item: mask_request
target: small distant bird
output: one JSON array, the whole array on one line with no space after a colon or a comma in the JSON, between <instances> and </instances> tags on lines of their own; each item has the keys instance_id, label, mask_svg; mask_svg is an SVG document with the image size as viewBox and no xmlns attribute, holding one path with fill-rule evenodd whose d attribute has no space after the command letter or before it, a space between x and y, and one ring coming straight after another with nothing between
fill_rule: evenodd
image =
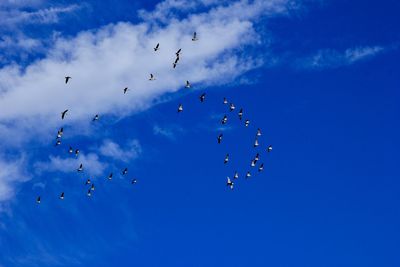
<instances>
[{"instance_id":1,"label":"small distant bird","mask_svg":"<svg viewBox=\"0 0 400 267\"><path fill-rule=\"evenodd\" d=\"M238 114L240 120L242 120L243 114L243 109L240 109L239 113Z\"/></svg>"},{"instance_id":2,"label":"small distant bird","mask_svg":"<svg viewBox=\"0 0 400 267\"><path fill-rule=\"evenodd\" d=\"M68 109L64 110L61 114L61 118L64 119L66 115L66 114L68 111Z\"/></svg>"},{"instance_id":3,"label":"small distant bird","mask_svg":"<svg viewBox=\"0 0 400 267\"><path fill-rule=\"evenodd\" d=\"M36 200L36 203L39 204L41 203L41 198L39 195Z\"/></svg>"},{"instance_id":4,"label":"small distant bird","mask_svg":"<svg viewBox=\"0 0 400 267\"><path fill-rule=\"evenodd\" d=\"M224 161L224 164L228 163L229 159L229 154L226 154Z\"/></svg>"},{"instance_id":5,"label":"small distant bird","mask_svg":"<svg viewBox=\"0 0 400 267\"><path fill-rule=\"evenodd\" d=\"M257 130L257 132L256 136L261 136L261 134L262 136L261 131L259 127Z\"/></svg>"},{"instance_id":6,"label":"small distant bird","mask_svg":"<svg viewBox=\"0 0 400 267\"><path fill-rule=\"evenodd\" d=\"M267 152L271 152L272 150L272 145L269 145L267 149Z\"/></svg>"},{"instance_id":7,"label":"small distant bird","mask_svg":"<svg viewBox=\"0 0 400 267\"><path fill-rule=\"evenodd\" d=\"M57 138L61 138L63 134L63 128L60 128L60 130L58 130L57 134Z\"/></svg>"},{"instance_id":8,"label":"small distant bird","mask_svg":"<svg viewBox=\"0 0 400 267\"><path fill-rule=\"evenodd\" d=\"M129 87L125 87L123 90L123 93L126 94L129 89L127 88Z\"/></svg>"},{"instance_id":9,"label":"small distant bird","mask_svg":"<svg viewBox=\"0 0 400 267\"><path fill-rule=\"evenodd\" d=\"M180 49L175 53L177 58L179 58L181 51L181 49Z\"/></svg>"},{"instance_id":10,"label":"small distant bird","mask_svg":"<svg viewBox=\"0 0 400 267\"><path fill-rule=\"evenodd\" d=\"M91 184L91 180L90 179L87 179L86 183L85 181L85 185Z\"/></svg>"},{"instance_id":11,"label":"small distant bird","mask_svg":"<svg viewBox=\"0 0 400 267\"><path fill-rule=\"evenodd\" d=\"M227 177L227 186L229 186L232 190L233 188L234 183L231 181L229 177Z\"/></svg>"},{"instance_id":12,"label":"small distant bird","mask_svg":"<svg viewBox=\"0 0 400 267\"><path fill-rule=\"evenodd\" d=\"M246 178L247 178L251 177L251 173L248 171L246 174Z\"/></svg>"},{"instance_id":13,"label":"small distant bird","mask_svg":"<svg viewBox=\"0 0 400 267\"><path fill-rule=\"evenodd\" d=\"M250 123L251 122L247 119L246 118L245 125L247 127L248 127Z\"/></svg>"},{"instance_id":14,"label":"small distant bird","mask_svg":"<svg viewBox=\"0 0 400 267\"><path fill-rule=\"evenodd\" d=\"M251 163L251 167L255 167L256 163L256 160L252 160Z\"/></svg>"},{"instance_id":15,"label":"small distant bird","mask_svg":"<svg viewBox=\"0 0 400 267\"><path fill-rule=\"evenodd\" d=\"M223 102L223 104L228 104L228 100L224 97Z\"/></svg>"},{"instance_id":16,"label":"small distant bird","mask_svg":"<svg viewBox=\"0 0 400 267\"><path fill-rule=\"evenodd\" d=\"M108 177L108 180L112 180L113 174L114 173L110 173Z\"/></svg>"},{"instance_id":17,"label":"small distant bird","mask_svg":"<svg viewBox=\"0 0 400 267\"><path fill-rule=\"evenodd\" d=\"M181 104L179 104L177 112L179 113L183 111L183 105Z\"/></svg>"},{"instance_id":18,"label":"small distant bird","mask_svg":"<svg viewBox=\"0 0 400 267\"><path fill-rule=\"evenodd\" d=\"M99 120L99 116L97 113L92 120L93 121L98 121Z\"/></svg>"},{"instance_id":19,"label":"small distant bird","mask_svg":"<svg viewBox=\"0 0 400 267\"><path fill-rule=\"evenodd\" d=\"M218 139L217 137L218 144L220 144L222 140L223 136L223 134L219 134Z\"/></svg>"},{"instance_id":20,"label":"small distant bird","mask_svg":"<svg viewBox=\"0 0 400 267\"><path fill-rule=\"evenodd\" d=\"M226 115L224 115L223 119L221 121L222 124L226 124L228 119Z\"/></svg>"},{"instance_id":21,"label":"small distant bird","mask_svg":"<svg viewBox=\"0 0 400 267\"><path fill-rule=\"evenodd\" d=\"M154 51L158 51L159 49L159 43L157 43L157 44L154 48L153 47Z\"/></svg>"},{"instance_id":22,"label":"small distant bird","mask_svg":"<svg viewBox=\"0 0 400 267\"><path fill-rule=\"evenodd\" d=\"M90 189L92 191L96 190L95 189L95 187L93 183Z\"/></svg>"},{"instance_id":23,"label":"small distant bird","mask_svg":"<svg viewBox=\"0 0 400 267\"><path fill-rule=\"evenodd\" d=\"M56 146L62 145L61 144L61 139L57 139L55 145Z\"/></svg>"},{"instance_id":24,"label":"small distant bird","mask_svg":"<svg viewBox=\"0 0 400 267\"><path fill-rule=\"evenodd\" d=\"M258 147L259 145L257 137L255 140L254 147Z\"/></svg>"},{"instance_id":25,"label":"small distant bird","mask_svg":"<svg viewBox=\"0 0 400 267\"><path fill-rule=\"evenodd\" d=\"M186 88L191 88L191 85L189 81L186 81L185 89Z\"/></svg>"},{"instance_id":26,"label":"small distant bird","mask_svg":"<svg viewBox=\"0 0 400 267\"><path fill-rule=\"evenodd\" d=\"M128 168L126 168L122 171L122 175L126 175L128 172Z\"/></svg>"},{"instance_id":27,"label":"small distant bird","mask_svg":"<svg viewBox=\"0 0 400 267\"><path fill-rule=\"evenodd\" d=\"M70 145L68 152L71 154L73 153L73 149Z\"/></svg>"},{"instance_id":28,"label":"small distant bird","mask_svg":"<svg viewBox=\"0 0 400 267\"><path fill-rule=\"evenodd\" d=\"M260 159L260 157L259 153L257 153L254 159L256 162Z\"/></svg>"},{"instance_id":29,"label":"small distant bird","mask_svg":"<svg viewBox=\"0 0 400 267\"><path fill-rule=\"evenodd\" d=\"M64 198L64 192L62 192L60 196L60 199L63 200Z\"/></svg>"},{"instance_id":30,"label":"small distant bird","mask_svg":"<svg viewBox=\"0 0 400 267\"><path fill-rule=\"evenodd\" d=\"M232 102L230 105L230 111L233 111L235 108L235 106Z\"/></svg>"},{"instance_id":31,"label":"small distant bird","mask_svg":"<svg viewBox=\"0 0 400 267\"><path fill-rule=\"evenodd\" d=\"M173 63L173 68L177 68L176 67L178 63L180 58L179 59L179 55L178 55Z\"/></svg>"},{"instance_id":32,"label":"small distant bird","mask_svg":"<svg viewBox=\"0 0 400 267\"><path fill-rule=\"evenodd\" d=\"M259 166L258 171L259 172L263 171L264 165L263 163Z\"/></svg>"},{"instance_id":33,"label":"small distant bird","mask_svg":"<svg viewBox=\"0 0 400 267\"><path fill-rule=\"evenodd\" d=\"M83 170L83 164L80 164L79 168L77 170L78 172L82 172Z\"/></svg>"},{"instance_id":34,"label":"small distant bird","mask_svg":"<svg viewBox=\"0 0 400 267\"><path fill-rule=\"evenodd\" d=\"M152 74L150 74L149 82L150 81L154 81L155 79L154 75Z\"/></svg>"},{"instance_id":35,"label":"small distant bird","mask_svg":"<svg viewBox=\"0 0 400 267\"><path fill-rule=\"evenodd\" d=\"M200 98L200 102L204 102L206 94L204 92L201 96L200 94L199 100Z\"/></svg>"},{"instance_id":36,"label":"small distant bird","mask_svg":"<svg viewBox=\"0 0 400 267\"><path fill-rule=\"evenodd\" d=\"M87 196L90 197L91 195L91 189L89 189L87 193Z\"/></svg>"},{"instance_id":37,"label":"small distant bird","mask_svg":"<svg viewBox=\"0 0 400 267\"><path fill-rule=\"evenodd\" d=\"M193 34L192 41L197 41L198 40L197 35L197 34L195 31Z\"/></svg>"},{"instance_id":38,"label":"small distant bird","mask_svg":"<svg viewBox=\"0 0 400 267\"><path fill-rule=\"evenodd\" d=\"M65 79L65 84L69 83L67 82L73 77L68 76L66 76Z\"/></svg>"},{"instance_id":39,"label":"small distant bird","mask_svg":"<svg viewBox=\"0 0 400 267\"><path fill-rule=\"evenodd\" d=\"M79 149L77 149L76 148L75 153L76 158L79 154L80 153Z\"/></svg>"},{"instance_id":40,"label":"small distant bird","mask_svg":"<svg viewBox=\"0 0 400 267\"><path fill-rule=\"evenodd\" d=\"M239 175L237 171L236 171L233 177L234 179L238 179L239 177Z\"/></svg>"},{"instance_id":41,"label":"small distant bird","mask_svg":"<svg viewBox=\"0 0 400 267\"><path fill-rule=\"evenodd\" d=\"M131 184L136 184L137 183L137 179L132 179Z\"/></svg>"}]
</instances>

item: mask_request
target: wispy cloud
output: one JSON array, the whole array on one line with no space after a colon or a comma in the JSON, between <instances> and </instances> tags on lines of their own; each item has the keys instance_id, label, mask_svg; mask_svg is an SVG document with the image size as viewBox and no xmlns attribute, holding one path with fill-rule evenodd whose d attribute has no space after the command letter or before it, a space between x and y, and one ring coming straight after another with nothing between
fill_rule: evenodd
<instances>
[{"instance_id":1,"label":"wispy cloud","mask_svg":"<svg viewBox=\"0 0 400 267\"><path fill-rule=\"evenodd\" d=\"M127 162L134 159L138 157L142 151L140 144L138 140L131 140L125 143L123 147L123 148L118 144L110 140L105 140L99 149L100 154L104 156L109 157L113 159L118 160L125 162Z\"/></svg>"},{"instance_id":2,"label":"wispy cloud","mask_svg":"<svg viewBox=\"0 0 400 267\"><path fill-rule=\"evenodd\" d=\"M184 129L176 125L162 126L158 125L154 125L153 127L153 131L154 135L162 136L171 140L175 140L178 134L183 133L184 131Z\"/></svg>"},{"instance_id":3,"label":"wispy cloud","mask_svg":"<svg viewBox=\"0 0 400 267\"><path fill-rule=\"evenodd\" d=\"M2 201L11 198L15 194L14 188L15 184L30 179L30 176L24 172L26 166L25 157L21 155L21 157L12 160L8 160L4 158L0 158L0 201Z\"/></svg>"}]
</instances>

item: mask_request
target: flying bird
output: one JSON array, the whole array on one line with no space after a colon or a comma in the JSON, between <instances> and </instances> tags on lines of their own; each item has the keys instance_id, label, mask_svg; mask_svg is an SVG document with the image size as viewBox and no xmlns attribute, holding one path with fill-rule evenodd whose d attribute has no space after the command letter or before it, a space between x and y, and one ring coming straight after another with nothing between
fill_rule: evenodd
<instances>
[{"instance_id":1,"label":"flying bird","mask_svg":"<svg viewBox=\"0 0 400 267\"><path fill-rule=\"evenodd\" d=\"M98 121L99 120L99 116L97 113L92 120L93 121Z\"/></svg>"},{"instance_id":2,"label":"flying bird","mask_svg":"<svg viewBox=\"0 0 400 267\"><path fill-rule=\"evenodd\" d=\"M181 51L181 49L180 49L175 53L177 57L178 58L179 58Z\"/></svg>"},{"instance_id":3,"label":"flying bird","mask_svg":"<svg viewBox=\"0 0 400 267\"><path fill-rule=\"evenodd\" d=\"M250 178L251 177L251 173L248 171L246 174L246 178Z\"/></svg>"},{"instance_id":4,"label":"flying bird","mask_svg":"<svg viewBox=\"0 0 400 267\"><path fill-rule=\"evenodd\" d=\"M64 192L62 192L60 196L60 199L63 200L64 200Z\"/></svg>"},{"instance_id":5,"label":"flying bird","mask_svg":"<svg viewBox=\"0 0 400 267\"><path fill-rule=\"evenodd\" d=\"M226 124L228 119L226 115L224 115L223 119L221 121L222 124Z\"/></svg>"},{"instance_id":6,"label":"flying bird","mask_svg":"<svg viewBox=\"0 0 400 267\"><path fill-rule=\"evenodd\" d=\"M69 83L67 82L73 77L68 76L66 76L65 79L65 84Z\"/></svg>"},{"instance_id":7,"label":"flying bird","mask_svg":"<svg viewBox=\"0 0 400 267\"><path fill-rule=\"evenodd\" d=\"M75 151L75 155L77 158L80 152L79 149L76 149Z\"/></svg>"},{"instance_id":8,"label":"flying bird","mask_svg":"<svg viewBox=\"0 0 400 267\"><path fill-rule=\"evenodd\" d=\"M262 136L261 131L259 127L257 130L257 132L256 136L261 136L261 134Z\"/></svg>"},{"instance_id":9,"label":"flying bird","mask_svg":"<svg viewBox=\"0 0 400 267\"><path fill-rule=\"evenodd\" d=\"M237 171L236 171L233 177L234 179L238 179L239 177L239 175Z\"/></svg>"},{"instance_id":10,"label":"flying bird","mask_svg":"<svg viewBox=\"0 0 400 267\"><path fill-rule=\"evenodd\" d=\"M57 134L57 138L61 138L63 134L63 128L60 128L60 130L58 130Z\"/></svg>"},{"instance_id":11,"label":"flying bird","mask_svg":"<svg viewBox=\"0 0 400 267\"><path fill-rule=\"evenodd\" d=\"M255 167L256 163L256 160L253 159L251 162L251 167Z\"/></svg>"},{"instance_id":12,"label":"flying bird","mask_svg":"<svg viewBox=\"0 0 400 267\"><path fill-rule=\"evenodd\" d=\"M200 94L199 100L200 98L200 102L204 102L206 94L204 92L201 96Z\"/></svg>"},{"instance_id":13,"label":"flying bird","mask_svg":"<svg viewBox=\"0 0 400 267\"><path fill-rule=\"evenodd\" d=\"M127 88L129 87L125 87L123 90L123 93L126 94L129 89Z\"/></svg>"},{"instance_id":14,"label":"flying bird","mask_svg":"<svg viewBox=\"0 0 400 267\"><path fill-rule=\"evenodd\" d=\"M150 74L149 82L150 81L154 81L155 79L154 75L152 74Z\"/></svg>"},{"instance_id":15,"label":"flying bird","mask_svg":"<svg viewBox=\"0 0 400 267\"><path fill-rule=\"evenodd\" d=\"M85 185L91 184L91 180L89 179L87 179L85 183Z\"/></svg>"},{"instance_id":16,"label":"flying bird","mask_svg":"<svg viewBox=\"0 0 400 267\"><path fill-rule=\"evenodd\" d=\"M191 85L189 81L186 81L185 89L186 88L191 88Z\"/></svg>"},{"instance_id":17,"label":"flying bird","mask_svg":"<svg viewBox=\"0 0 400 267\"><path fill-rule=\"evenodd\" d=\"M64 110L61 114L61 118L64 119L66 115L66 114L68 111L68 109Z\"/></svg>"},{"instance_id":18,"label":"flying bird","mask_svg":"<svg viewBox=\"0 0 400 267\"><path fill-rule=\"evenodd\" d=\"M73 149L70 145L68 152L71 154L73 153Z\"/></svg>"},{"instance_id":19,"label":"flying bird","mask_svg":"<svg viewBox=\"0 0 400 267\"><path fill-rule=\"evenodd\" d=\"M78 172L82 172L83 170L83 164L80 164L79 168L77 170Z\"/></svg>"},{"instance_id":20,"label":"flying bird","mask_svg":"<svg viewBox=\"0 0 400 267\"><path fill-rule=\"evenodd\" d=\"M222 140L223 136L223 134L219 134L218 139L217 137L218 144L220 144Z\"/></svg>"},{"instance_id":21,"label":"flying bird","mask_svg":"<svg viewBox=\"0 0 400 267\"><path fill-rule=\"evenodd\" d=\"M128 168L126 168L122 171L122 175L126 175L128 172Z\"/></svg>"},{"instance_id":22,"label":"flying bird","mask_svg":"<svg viewBox=\"0 0 400 267\"><path fill-rule=\"evenodd\" d=\"M41 203L41 198L39 195L36 200L36 203L39 204Z\"/></svg>"},{"instance_id":23,"label":"flying bird","mask_svg":"<svg viewBox=\"0 0 400 267\"><path fill-rule=\"evenodd\" d=\"M114 173L110 173L108 177L108 180L112 180L113 174Z\"/></svg>"},{"instance_id":24,"label":"flying bird","mask_svg":"<svg viewBox=\"0 0 400 267\"><path fill-rule=\"evenodd\" d=\"M231 181L229 177L227 177L227 186L229 186L232 190L233 188L234 183Z\"/></svg>"},{"instance_id":25,"label":"flying bird","mask_svg":"<svg viewBox=\"0 0 400 267\"><path fill-rule=\"evenodd\" d=\"M224 161L224 164L228 163L229 159L229 154L226 154Z\"/></svg>"},{"instance_id":26,"label":"flying bird","mask_svg":"<svg viewBox=\"0 0 400 267\"><path fill-rule=\"evenodd\" d=\"M257 161L261 158L260 157L259 153L257 153L254 159L256 161Z\"/></svg>"},{"instance_id":27,"label":"flying bird","mask_svg":"<svg viewBox=\"0 0 400 267\"><path fill-rule=\"evenodd\" d=\"M223 104L228 104L228 100L224 97L223 102Z\"/></svg>"},{"instance_id":28,"label":"flying bird","mask_svg":"<svg viewBox=\"0 0 400 267\"><path fill-rule=\"evenodd\" d=\"M258 171L259 172L263 171L264 165L263 163L259 166Z\"/></svg>"},{"instance_id":29,"label":"flying bird","mask_svg":"<svg viewBox=\"0 0 400 267\"><path fill-rule=\"evenodd\" d=\"M154 48L153 47L154 51L158 51L159 49L159 43L157 43L157 44Z\"/></svg>"},{"instance_id":30,"label":"flying bird","mask_svg":"<svg viewBox=\"0 0 400 267\"><path fill-rule=\"evenodd\" d=\"M131 184L136 184L137 183L137 179L132 179Z\"/></svg>"},{"instance_id":31,"label":"flying bird","mask_svg":"<svg viewBox=\"0 0 400 267\"><path fill-rule=\"evenodd\" d=\"M272 150L272 145L269 145L267 149L267 152L271 152Z\"/></svg>"},{"instance_id":32,"label":"flying bird","mask_svg":"<svg viewBox=\"0 0 400 267\"><path fill-rule=\"evenodd\" d=\"M92 191L96 190L95 189L95 187L93 183L90 189Z\"/></svg>"},{"instance_id":33,"label":"flying bird","mask_svg":"<svg viewBox=\"0 0 400 267\"><path fill-rule=\"evenodd\" d=\"M183 111L183 105L181 104L179 104L177 112L179 113Z\"/></svg>"},{"instance_id":34,"label":"flying bird","mask_svg":"<svg viewBox=\"0 0 400 267\"><path fill-rule=\"evenodd\" d=\"M245 122L245 127L248 127L250 123L250 122L247 118Z\"/></svg>"},{"instance_id":35,"label":"flying bird","mask_svg":"<svg viewBox=\"0 0 400 267\"><path fill-rule=\"evenodd\" d=\"M91 189L89 189L87 193L87 196L90 197L91 195Z\"/></svg>"},{"instance_id":36,"label":"flying bird","mask_svg":"<svg viewBox=\"0 0 400 267\"><path fill-rule=\"evenodd\" d=\"M239 113L238 114L240 120L242 120L243 114L243 109L240 109Z\"/></svg>"},{"instance_id":37,"label":"flying bird","mask_svg":"<svg viewBox=\"0 0 400 267\"><path fill-rule=\"evenodd\" d=\"M258 147L259 146L258 139L256 138L254 143L254 147Z\"/></svg>"},{"instance_id":38,"label":"flying bird","mask_svg":"<svg viewBox=\"0 0 400 267\"><path fill-rule=\"evenodd\" d=\"M235 108L235 106L232 102L230 105L230 111L233 111Z\"/></svg>"},{"instance_id":39,"label":"flying bird","mask_svg":"<svg viewBox=\"0 0 400 267\"><path fill-rule=\"evenodd\" d=\"M56 146L62 145L61 144L61 139L57 139L55 145Z\"/></svg>"},{"instance_id":40,"label":"flying bird","mask_svg":"<svg viewBox=\"0 0 400 267\"><path fill-rule=\"evenodd\" d=\"M197 41L198 40L197 35L197 34L195 31L193 34L192 41Z\"/></svg>"}]
</instances>

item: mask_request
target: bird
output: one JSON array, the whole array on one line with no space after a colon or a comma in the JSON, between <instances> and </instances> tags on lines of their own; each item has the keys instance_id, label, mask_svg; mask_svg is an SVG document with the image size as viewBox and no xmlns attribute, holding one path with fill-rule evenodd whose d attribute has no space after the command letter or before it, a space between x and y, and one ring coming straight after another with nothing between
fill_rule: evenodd
<instances>
[{"instance_id":1,"label":"bird","mask_svg":"<svg viewBox=\"0 0 400 267\"><path fill-rule=\"evenodd\" d=\"M71 154L73 153L73 149L70 145L68 152Z\"/></svg>"},{"instance_id":2,"label":"bird","mask_svg":"<svg viewBox=\"0 0 400 267\"><path fill-rule=\"evenodd\" d=\"M251 122L247 119L246 118L245 125L247 127L248 127L250 123Z\"/></svg>"},{"instance_id":3,"label":"bird","mask_svg":"<svg viewBox=\"0 0 400 267\"><path fill-rule=\"evenodd\" d=\"M157 43L157 44L154 48L153 47L154 51L158 51L159 49L159 43Z\"/></svg>"},{"instance_id":4,"label":"bird","mask_svg":"<svg viewBox=\"0 0 400 267\"><path fill-rule=\"evenodd\" d=\"M256 138L254 143L254 147L258 147L259 146L258 139Z\"/></svg>"},{"instance_id":5,"label":"bird","mask_svg":"<svg viewBox=\"0 0 400 267\"><path fill-rule=\"evenodd\" d=\"M79 149L76 149L75 151L75 155L77 158L80 152Z\"/></svg>"},{"instance_id":6,"label":"bird","mask_svg":"<svg viewBox=\"0 0 400 267\"><path fill-rule=\"evenodd\" d=\"M61 114L61 118L64 119L66 115L66 114L68 111L68 109L64 110Z\"/></svg>"},{"instance_id":7,"label":"bird","mask_svg":"<svg viewBox=\"0 0 400 267\"><path fill-rule=\"evenodd\" d=\"M229 186L232 190L233 188L234 183L231 181L229 177L227 177L227 186Z\"/></svg>"},{"instance_id":8,"label":"bird","mask_svg":"<svg viewBox=\"0 0 400 267\"><path fill-rule=\"evenodd\" d=\"M85 183L85 185L91 184L91 180L89 179L87 179Z\"/></svg>"},{"instance_id":9,"label":"bird","mask_svg":"<svg viewBox=\"0 0 400 267\"><path fill-rule=\"evenodd\" d=\"M41 203L41 198L39 195L36 200L36 203L39 204Z\"/></svg>"},{"instance_id":10,"label":"bird","mask_svg":"<svg viewBox=\"0 0 400 267\"><path fill-rule=\"evenodd\" d=\"M223 104L228 104L228 100L224 97L223 102Z\"/></svg>"},{"instance_id":11,"label":"bird","mask_svg":"<svg viewBox=\"0 0 400 267\"><path fill-rule=\"evenodd\" d=\"M185 89L186 88L191 88L191 85L189 81L186 81Z\"/></svg>"},{"instance_id":12,"label":"bird","mask_svg":"<svg viewBox=\"0 0 400 267\"><path fill-rule=\"evenodd\" d=\"M63 127L59 129L61 130L58 130L57 134L57 138L61 138L63 134L63 128Z\"/></svg>"},{"instance_id":13,"label":"bird","mask_svg":"<svg viewBox=\"0 0 400 267\"><path fill-rule=\"evenodd\" d=\"M83 170L83 164L80 164L79 168L77 170L78 172L82 172Z\"/></svg>"},{"instance_id":14,"label":"bird","mask_svg":"<svg viewBox=\"0 0 400 267\"><path fill-rule=\"evenodd\" d=\"M55 145L56 146L62 145L61 144L61 139L57 139Z\"/></svg>"},{"instance_id":15,"label":"bird","mask_svg":"<svg viewBox=\"0 0 400 267\"><path fill-rule=\"evenodd\" d=\"M224 164L228 163L229 159L229 154L226 154L224 161Z\"/></svg>"},{"instance_id":16,"label":"bird","mask_svg":"<svg viewBox=\"0 0 400 267\"><path fill-rule=\"evenodd\" d=\"M257 132L256 136L261 136L261 134L262 136L261 131L259 127L257 130Z\"/></svg>"},{"instance_id":17,"label":"bird","mask_svg":"<svg viewBox=\"0 0 400 267\"><path fill-rule=\"evenodd\" d=\"M137 179L132 179L131 184L136 184L137 183Z\"/></svg>"},{"instance_id":18,"label":"bird","mask_svg":"<svg viewBox=\"0 0 400 267\"><path fill-rule=\"evenodd\" d=\"M126 94L129 89L127 88L129 87L125 87L123 90L123 93Z\"/></svg>"},{"instance_id":19,"label":"bird","mask_svg":"<svg viewBox=\"0 0 400 267\"><path fill-rule=\"evenodd\" d=\"M92 191L96 190L95 189L95 187L93 183L90 189Z\"/></svg>"},{"instance_id":20,"label":"bird","mask_svg":"<svg viewBox=\"0 0 400 267\"><path fill-rule=\"evenodd\" d=\"M201 96L200 94L199 100L200 98L200 102L204 102L206 94L204 92Z\"/></svg>"},{"instance_id":21,"label":"bird","mask_svg":"<svg viewBox=\"0 0 400 267\"><path fill-rule=\"evenodd\" d=\"M114 173L110 173L108 177L108 180L112 180L113 174Z\"/></svg>"},{"instance_id":22,"label":"bird","mask_svg":"<svg viewBox=\"0 0 400 267\"><path fill-rule=\"evenodd\" d=\"M99 120L99 116L97 113L92 120L92 121L96 121Z\"/></svg>"},{"instance_id":23,"label":"bird","mask_svg":"<svg viewBox=\"0 0 400 267\"><path fill-rule=\"evenodd\" d=\"M247 178L251 177L251 173L248 171L246 174L246 178Z\"/></svg>"},{"instance_id":24,"label":"bird","mask_svg":"<svg viewBox=\"0 0 400 267\"><path fill-rule=\"evenodd\" d=\"M179 113L183 111L183 105L181 104L179 104L177 111Z\"/></svg>"},{"instance_id":25,"label":"bird","mask_svg":"<svg viewBox=\"0 0 400 267\"><path fill-rule=\"evenodd\" d=\"M181 52L181 48L175 53L177 57L178 59L179 57Z\"/></svg>"},{"instance_id":26,"label":"bird","mask_svg":"<svg viewBox=\"0 0 400 267\"><path fill-rule=\"evenodd\" d=\"M64 192L62 192L60 196L60 199L63 200L64 198Z\"/></svg>"},{"instance_id":27,"label":"bird","mask_svg":"<svg viewBox=\"0 0 400 267\"><path fill-rule=\"evenodd\" d=\"M272 150L272 145L269 145L267 148L267 152L271 152Z\"/></svg>"},{"instance_id":28,"label":"bird","mask_svg":"<svg viewBox=\"0 0 400 267\"><path fill-rule=\"evenodd\" d=\"M256 163L256 160L253 159L251 162L251 167L255 167Z\"/></svg>"},{"instance_id":29,"label":"bird","mask_svg":"<svg viewBox=\"0 0 400 267\"><path fill-rule=\"evenodd\" d=\"M232 102L230 105L230 111L233 111L235 108L235 106Z\"/></svg>"},{"instance_id":30,"label":"bird","mask_svg":"<svg viewBox=\"0 0 400 267\"><path fill-rule=\"evenodd\" d=\"M155 79L154 75L152 74L150 74L149 82L150 81L154 81Z\"/></svg>"},{"instance_id":31,"label":"bird","mask_svg":"<svg viewBox=\"0 0 400 267\"><path fill-rule=\"evenodd\" d=\"M233 177L234 179L238 179L239 177L239 175L237 171L235 171L235 173Z\"/></svg>"},{"instance_id":32,"label":"bird","mask_svg":"<svg viewBox=\"0 0 400 267\"><path fill-rule=\"evenodd\" d=\"M257 153L254 159L256 161L257 161L261 158L260 157L259 153Z\"/></svg>"},{"instance_id":33,"label":"bird","mask_svg":"<svg viewBox=\"0 0 400 267\"><path fill-rule=\"evenodd\" d=\"M223 119L221 121L222 124L226 124L228 119L226 115L224 115Z\"/></svg>"},{"instance_id":34,"label":"bird","mask_svg":"<svg viewBox=\"0 0 400 267\"><path fill-rule=\"evenodd\" d=\"M239 113L238 114L240 120L242 120L243 114L243 109L240 109Z\"/></svg>"},{"instance_id":35,"label":"bird","mask_svg":"<svg viewBox=\"0 0 400 267\"><path fill-rule=\"evenodd\" d=\"M89 189L87 193L87 196L90 197L91 195L91 189Z\"/></svg>"},{"instance_id":36,"label":"bird","mask_svg":"<svg viewBox=\"0 0 400 267\"><path fill-rule=\"evenodd\" d=\"M223 136L223 134L219 134L218 139L217 137L218 144L220 144L222 140Z\"/></svg>"},{"instance_id":37,"label":"bird","mask_svg":"<svg viewBox=\"0 0 400 267\"><path fill-rule=\"evenodd\" d=\"M259 166L258 171L259 172L263 171L264 165L263 163Z\"/></svg>"},{"instance_id":38,"label":"bird","mask_svg":"<svg viewBox=\"0 0 400 267\"><path fill-rule=\"evenodd\" d=\"M126 175L128 172L128 168L126 168L122 171L122 175Z\"/></svg>"},{"instance_id":39,"label":"bird","mask_svg":"<svg viewBox=\"0 0 400 267\"><path fill-rule=\"evenodd\" d=\"M66 76L65 79L65 84L69 83L67 82L73 77L68 76Z\"/></svg>"},{"instance_id":40,"label":"bird","mask_svg":"<svg viewBox=\"0 0 400 267\"><path fill-rule=\"evenodd\" d=\"M193 34L192 41L197 41L198 40L197 35L197 34L195 31Z\"/></svg>"}]
</instances>

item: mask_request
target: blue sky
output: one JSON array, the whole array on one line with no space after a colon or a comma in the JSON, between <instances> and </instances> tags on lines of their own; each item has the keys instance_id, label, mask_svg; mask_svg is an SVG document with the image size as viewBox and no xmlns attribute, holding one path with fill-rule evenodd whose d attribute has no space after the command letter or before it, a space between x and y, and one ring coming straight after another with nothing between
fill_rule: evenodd
<instances>
[{"instance_id":1,"label":"blue sky","mask_svg":"<svg viewBox=\"0 0 400 267\"><path fill-rule=\"evenodd\" d=\"M398 148L400 144L399 109L400 4L396 1L294 1L282 0L260 1L142 1L84 1L7 0L0 5L0 68L0 266L281 266L399 266L400 230ZM251 120L248 128L221 103L224 97L244 111L244 117ZM250 161L258 151L265 170L260 173L250 166ZM226 187L226 176L232 177L236 169L240 175L232 190ZM59 127L65 127L61 147L54 147L55 136ZM84 182L89 177L97 188L89 199ZM172 65L176 48L182 48L181 62L174 71ZM82 150L78 160L67 153L69 145ZM260 148L252 148L257 128L261 128ZM199 41L194 43L189 40L194 29L199 33ZM60 113L66 108L71 109L65 121L60 121ZM221 127L220 120L226 113L229 117L227 126ZM83 162L86 170L80 175L74 170ZM148 74L154 72L158 80L148 82ZM151 49L158 41L162 49L156 53ZM217 135L223 132L223 144L217 145ZM63 84L65 74L73 77L68 85ZM193 83L192 89L184 89L186 79ZM94 123L90 120L98 112L101 120ZM185 110L178 115L176 109L181 102ZM130 168L127 176L119 175L124 167ZM250 169L253 175L247 181L243 175ZM229 164L222 164L226 153L230 154ZM204 92L208 95L202 104L198 98ZM40 206L34 201L39 194L43 198ZM66 196L63 202L57 198L63 190ZM264 152L269 144L274 145L271 153ZM115 173L112 181L106 179L110 172ZM130 89L125 96L122 91L127 85Z\"/></svg>"}]
</instances>

